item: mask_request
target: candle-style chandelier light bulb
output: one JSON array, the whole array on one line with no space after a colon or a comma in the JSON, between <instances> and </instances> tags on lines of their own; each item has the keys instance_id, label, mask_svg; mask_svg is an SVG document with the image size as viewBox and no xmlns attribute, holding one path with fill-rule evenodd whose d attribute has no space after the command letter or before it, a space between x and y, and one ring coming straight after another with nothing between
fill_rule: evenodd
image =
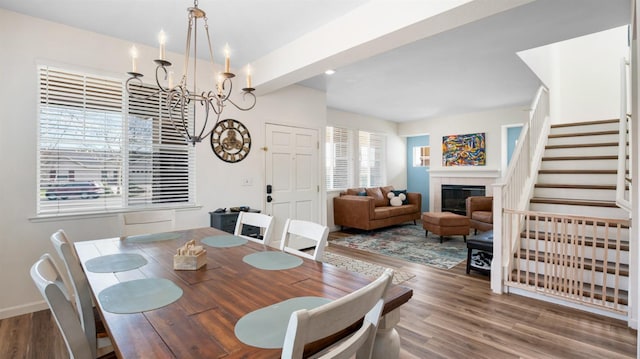
<instances>
[{"instance_id":1,"label":"candle-style chandelier light bulb","mask_svg":"<svg viewBox=\"0 0 640 359\"><path fill-rule=\"evenodd\" d=\"M229 103L241 111L247 111L253 109L256 103L255 89L251 85L251 74L248 67L247 72L246 87L242 89L242 100L248 103L244 108L231 99L231 94L233 86L232 79L236 76L230 70L230 49L228 44L225 45L224 72L217 74L212 90L197 92L197 37L198 21L202 19L207 39L210 59L213 68L214 61L213 52L206 13L198 7L198 1L194 0L194 6L187 9L188 13L188 27L184 60L184 66L182 75L174 86L173 71L167 71L171 64L165 57L166 34L162 30L158 36L159 44L159 58L153 61L157 64L155 78L158 91L144 98L150 98L162 92L166 94L165 104L171 122L176 131L182 134L186 141L194 145L210 135L215 124L219 122L225 106ZM132 71L127 73L131 76L126 82L126 90L130 96L137 97L131 92L132 86L142 86L142 80L143 74L137 71L137 64L138 52L134 45L131 49L132 65ZM196 122L196 105L202 106L204 110L204 119L199 129ZM193 78L190 85L187 76L192 54L193 56ZM216 121L207 129L208 117L213 112ZM193 106L193 119L190 124L189 116L189 105ZM167 87L163 86L164 82L168 82ZM174 114L179 111L180 117Z\"/></svg>"}]
</instances>

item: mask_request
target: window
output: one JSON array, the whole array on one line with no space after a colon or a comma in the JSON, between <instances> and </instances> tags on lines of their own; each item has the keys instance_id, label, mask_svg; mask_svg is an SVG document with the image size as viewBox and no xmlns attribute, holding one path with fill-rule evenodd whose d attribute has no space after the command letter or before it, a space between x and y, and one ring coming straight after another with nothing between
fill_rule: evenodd
<instances>
[{"instance_id":1,"label":"window","mask_svg":"<svg viewBox=\"0 0 640 359\"><path fill-rule=\"evenodd\" d=\"M430 167L430 146L415 146L412 150L412 163L413 167Z\"/></svg>"},{"instance_id":2,"label":"window","mask_svg":"<svg viewBox=\"0 0 640 359\"><path fill-rule=\"evenodd\" d=\"M338 189L347 188L351 186L354 171L353 160L353 145L354 147L353 131L341 128L327 127L326 132L326 157L325 161L326 169L326 189Z\"/></svg>"},{"instance_id":3,"label":"window","mask_svg":"<svg viewBox=\"0 0 640 359\"><path fill-rule=\"evenodd\" d=\"M124 95L122 81L43 66L39 69L40 92L39 97L39 122L38 215L50 215L106 212L134 207L138 209L190 204L194 203L193 169L194 149L179 134L169 121L167 112L162 105L163 98L151 86L140 87L139 94L145 99L137 100Z\"/></svg>"},{"instance_id":4,"label":"window","mask_svg":"<svg viewBox=\"0 0 640 359\"><path fill-rule=\"evenodd\" d=\"M385 153L386 139L384 135L335 127L327 127L325 149L326 157L325 161L326 167L326 186L327 190L342 189L356 186L365 187L380 186L386 184L386 172Z\"/></svg>"}]
</instances>

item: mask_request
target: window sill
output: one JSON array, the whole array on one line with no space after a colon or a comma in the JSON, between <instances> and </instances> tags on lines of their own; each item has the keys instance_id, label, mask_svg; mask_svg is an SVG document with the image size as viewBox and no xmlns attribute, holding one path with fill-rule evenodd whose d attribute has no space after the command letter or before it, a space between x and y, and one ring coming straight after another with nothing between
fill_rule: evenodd
<instances>
[{"instance_id":1,"label":"window sill","mask_svg":"<svg viewBox=\"0 0 640 359\"><path fill-rule=\"evenodd\" d=\"M199 210L204 206L197 204L189 205L177 207L165 207L143 208L136 209L132 208L106 212L82 213L54 214L44 214L29 218L28 220L33 223L48 222L64 220L93 219L91 218L109 218L117 216L123 213L132 212L147 211L160 210L173 209L179 212L186 211Z\"/></svg>"}]
</instances>

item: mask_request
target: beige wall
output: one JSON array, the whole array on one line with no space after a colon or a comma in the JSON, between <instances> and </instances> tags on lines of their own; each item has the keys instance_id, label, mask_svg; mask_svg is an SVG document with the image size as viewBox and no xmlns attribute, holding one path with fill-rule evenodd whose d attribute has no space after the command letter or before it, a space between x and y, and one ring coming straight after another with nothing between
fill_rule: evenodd
<instances>
[{"instance_id":1,"label":"beige wall","mask_svg":"<svg viewBox=\"0 0 640 359\"><path fill-rule=\"evenodd\" d=\"M95 72L124 79L131 65L128 53L131 43L50 22L27 17L0 9L0 43L2 47L0 66L3 85L0 89L0 164L0 183L3 189L2 201L0 205L0 226L2 233L0 240L0 286L4 289L0 299L0 318L20 314L44 307L43 301L32 283L28 273L30 266L43 252L53 252L48 235L60 228L64 228L73 240L92 239L115 236L121 233L118 214L51 219L36 219L37 159L37 84L36 67L39 63ZM253 142L250 154L240 163L228 164L218 159L213 153L208 143L198 143L196 153L197 175L196 182L198 207L178 211L176 221L177 228L209 226L209 211L219 207L246 205L263 209L264 169L264 155L260 148L264 146L264 123L290 124L318 129L324 128L326 119L326 103L324 93L297 86L291 86L265 96L260 96L255 109L249 112L229 111L226 117L238 119L250 130ZM157 55L157 48L138 46L140 52L139 67L150 77L154 70L151 60ZM181 54L168 54L169 59L180 69ZM252 178L253 186L240 186L240 178ZM208 78L201 78L199 83L205 83ZM320 202L325 203L323 195Z\"/></svg>"}]
</instances>

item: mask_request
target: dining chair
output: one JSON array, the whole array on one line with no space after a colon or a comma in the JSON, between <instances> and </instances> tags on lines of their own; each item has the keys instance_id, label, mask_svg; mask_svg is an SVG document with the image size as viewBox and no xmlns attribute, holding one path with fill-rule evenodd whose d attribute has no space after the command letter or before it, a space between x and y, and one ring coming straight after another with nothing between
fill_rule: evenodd
<instances>
[{"instance_id":1,"label":"dining chair","mask_svg":"<svg viewBox=\"0 0 640 359\"><path fill-rule=\"evenodd\" d=\"M123 213L121 216L122 222L122 235L127 236L144 234L165 232L174 230L175 226L175 210L155 210L153 211L147 211Z\"/></svg>"},{"instance_id":2,"label":"dining chair","mask_svg":"<svg viewBox=\"0 0 640 359\"><path fill-rule=\"evenodd\" d=\"M242 237L252 241L266 245L270 244L273 221L273 217L262 213L247 212L241 211L238 215L235 226L234 235ZM261 228L260 229L262 239L242 234L243 226L247 225Z\"/></svg>"},{"instance_id":3,"label":"dining chair","mask_svg":"<svg viewBox=\"0 0 640 359\"><path fill-rule=\"evenodd\" d=\"M322 261L326 245L329 232L329 227L312 222L301 220L291 219L287 219L283 231L282 238L280 244L280 249L283 251L318 261ZM315 242L315 247L312 254L295 248L290 245L292 240L292 239L301 237Z\"/></svg>"},{"instance_id":4,"label":"dining chair","mask_svg":"<svg viewBox=\"0 0 640 359\"><path fill-rule=\"evenodd\" d=\"M322 349L318 354L314 354L314 358L349 358L356 354L357 359L367 359L371 357L378 325L384 305L383 297L393 278L393 269L387 268L380 277L366 286L345 296L313 309L302 309L292 313L288 325L283 345L282 358L287 359L294 359L303 358L304 345L340 332L362 319L362 325L352 334L338 342Z\"/></svg>"},{"instance_id":5,"label":"dining chair","mask_svg":"<svg viewBox=\"0 0 640 359\"><path fill-rule=\"evenodd\" d=\"M50 238L53 245L66 268L73 292L70 298L75 305L75 309L85 336L87 341L92 349L93 357L99 357L114 350L109 338L104 337L98 338L96 334L96 316L94 312L92 299L87 278L74 251L71 243L63 230L59 230L52 234Z\"/></svg>"},{"instance_id":6,"label":"dining chair","mask_svg":"<svg viewBox=\"0 0 640 359\"><path fill-rule=\"evenodd\" d=\"M89 342L74 308L69 300L69 295L65 286L60 272L49 254L44 254L40 258L31 268L30 272L32 279L47 303L50 309L63 338L68 351L71 358L96 358L96 355ZM116 356L112 353L110 353L109 358Z\"/></svg>"}]
</instances>

